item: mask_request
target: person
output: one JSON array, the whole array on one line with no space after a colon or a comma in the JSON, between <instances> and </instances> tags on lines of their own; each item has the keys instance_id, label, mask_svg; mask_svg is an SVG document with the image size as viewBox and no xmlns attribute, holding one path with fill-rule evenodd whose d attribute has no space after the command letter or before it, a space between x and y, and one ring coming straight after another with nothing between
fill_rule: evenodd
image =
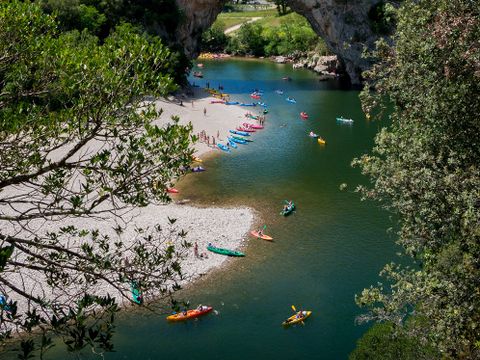
<instances>
[{"instance_id":1,"label":"person","mask_svg":"<svg viewBox=\"0 0 480 360\"><path fill-rule=\"evenodd\" d=\"M219 139L219 130L217 130L217 139Z\"/></svg>"},{"instance_id":2,"label":"person","mask_svg":"<svg viewBox=\"0 0 480 360\"><path fill-rule=\"evenodd\" d=\"M184 101L180 100L180 106L183 106L183 102Z\"/></svg>"},{"instance_id":3,"label":"person","mask_svg":"<svg viewBox=\"0 0 480 360\"><path fill-rule=\"evenodd\" d=\"M208 88L210 88L210 84L208 81L206 84L207 89Z\"/></svg>"},{"instance_id":4,"label":"person","mask_svg":"<svg viewBox=\"0 0 480 360\"><path fill-rule=\"evenodd\" d=\"M199 256L198 249L198 244L199 243L195 242L194 247L194 253L195 257L198 257Z\"/></svg>"},{"instance_id":5,"label":"person","mask_svg":"<svg viewBox=\"0 0 480 360\"><path fill-rule=\"evenodd\" d=\"M204 115L205 116L206 116L207 110L205 106L203 111Z\"/></svg>"},{"instance_id":6,"label":"person","mask_svg":"<svg viewBox=\"0 0 480 360\"><path fill-rule=\"evenodd\" d=\"M212 136L212 143L214 147L216 145L215 138L216 137Z\"/></svg>"},{"instance_id":7,"label":"person","mask_svg":"<svg viewBox=\"0 0 480 360\"><path fill-rule=\"evenodd\" d=\"M263 230L261 229L257 231L258 235L259 236L263 236Z\"/></svg>"},{"instance_id":8,"label":"person","mask_svg":"<svg viewBox=\"0 0 480 360\"><path fill-rule=\"evenodd\" d=\"M194 101L193 99L191 103L193 109L194 106Z\"/></svg>"}]
</instances>

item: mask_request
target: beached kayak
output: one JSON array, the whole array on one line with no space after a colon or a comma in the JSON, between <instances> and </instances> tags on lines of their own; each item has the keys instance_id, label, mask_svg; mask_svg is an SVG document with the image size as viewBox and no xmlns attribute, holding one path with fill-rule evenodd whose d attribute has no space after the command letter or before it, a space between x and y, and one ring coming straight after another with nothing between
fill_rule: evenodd
<instances>
[{"instance_id":1,"label":"beached kayak","mask_svg":"<svg viewBox=\"0 0 480 360\"><path fill-rule=\"evenodd\" d=\"M273 238L269 236L264 234L260 235L259 235L258 231L251 231L251 235L253 236L261 239L270 241L274 239Z\"/></svg>"},{"instance_id":2,"label":"beached kayak","mask_svg":"<svg viewBox=\"0 0 480 360\"><path fill-rule=\"evenodd\" d=\"M206 314L212 311L214 307L208 306L201 306L200 308L188 310L184 312L180 312L166 317L167 321L183 321L201 316Z\"/></svg>"},{"instance_id":3,"label":"beached kayak","mask_svg":"<svg viewBox=\"0 0 480 360\"><path fill-rule=\"evenodd\" d=\"M229 144L232 148L237 149L238 147L238 145L233 141L229 138L227 138L227 140Z\"/></svg>"},{"instance_id":4,"label":"beached kayak","mask_svg":"<svg viewBox=\"0 0 480 360\"><path fill-rule=\"evenodd\" d=\"M239 139L237 140L242 140L246 142L253 142L253 140L241 137L242 136L238 136L232 135L232 138Z\"/></svg>"},{"instance_id":5,"label":"beached kayak","mask_svg":"<svg viewBox=\"0 0 480 360\"><path fill-rule=\"evenodd\" d=\"M312 314L312 311L308 311L302 310L303 311L299 311L294 315L293 315L287 319L282 323L283 326L287 326L304 321L306 319Z\"/></svg>"},{"instance_id":6,"label":"beached kayak","mask_svg":"<svg viewBox=\"0 0 480 360\"><path fill-rule=\"evenodd\" d=\"M286 204L286 208L282 209L282 212L281 210L280 215L286 216L293 212L295 209L295 205L293 201L288 202L286 201L285 200Z\"/></svg>"},{"instance_id":7,"label":"beached kayak","mask_svg":"<svg viewBox=\"0 0 480 360\"><path fill-rule=\"evenodd\" d=\"M244 131L229 130L230 133L244 136L250 136L250 134L248 132Z\"/></svg>"},{"instance_id":8,"label":"beached kayak","mask_svg":"<svg viewBox=\"0 0 480 360\"><path fill-rule=\"evenodd\" d=\"M195 162L202 162L203 160L201 158L194 156L192 156L192 160Z\"/></svg>"},{"instance_id":9,"label":"beached kayak","mask_svg":"<svg viewBox=\"0 0 480 360\"><path fill-rule=\"evenodd\" d=\"M179 193L179 190L175 188L167 188L167 192L170 193Z\"/></svg>"},{"instance_id":10,"label":"beached kayak","mask_svg":"<svg viewBox=\"0 0 480 360\"><path fill-rule=\"evenodd\" d=\"M246 132L256 132L256 130L254 129L249 129L244 127L240 127L240 126L236 128L237 131Z\"/></svg>"},{"instance_id":11,"label":"beached kayak","mask_svg":"<svg viewBox=\"0 0 480 360\"><path fill-rule=\"evenodd\" d=\"M221 143L217 143L217 147L226 152L230 152L230 149L225 145Z\"/></svg>"},{"instance_id":12,"label":"beached kayak","mask_svg":"<svg viewBox=\"0 0 480 360\"><path fill-rule=\"evenodd\" d=\"M227 101L226 100L225 105L239 105L240 103L236 101Z\"/></svg>"},{"instance_id":13,"label":"beached kayak","mask_svg":"<svg viewBox=\"0 0 480 360\"><path fill-rule=\"evenodd\" d=\"M241 139L231 136L233 137L228 137L227 139L231 142L242 144L246 144L248 142L243 139Z\"/></svg>"},{"instance_id":14,"label":"beached kayak","mask_svg":"<svg viewBox=\"0 0 480 360\"><path fill-rule=\"evenodd\" d=\"M240 103L239 106L245 106L254 107L257 105L254 103Z\"/></svg>"},{"instance_id":15,"label":"beached kayak","mask_svg":"<svg viewBox=\"0 0 480 360\"><path fill-rule=\"evenodd\" d=\"M245 254L239 251L231 250L230 249L218 248L210 244L207 247L208 250L215 253L228 256L242 257L246 255Z\"/></svg>"},{"instance_id":16,"label":"beached kayak","mask_svg":"<svg viewBox=\"0 0 480 360\"><path fill-rule=\"evenodd\" d=\"M318 143L324 145L326 144L326 142L323 138L319 137L318 139Z\"/></svg>"},{"instance_id":17,"label":"beached kayak","mask_svg":"<svg viewBox=\"0 0 480 360\"><path fill-rule=\"evenodd\" d=\"M243 123L243 127L244 126L247 128L255 129L255 130L259 129L263 129L265 127L261 125L252 124L248 123Z\"/></svg>"},{"instance_id":18,"label":"beached kayak","mask_svg":"<svg viewBox=\"0 0 480 360\"><path fill-rule=\"evenodd\" d=\"M143 297L141 292L139 289L136 281L132 281L131 283L130 281L130 288L132 296L132 300L139 305L143 303Z\"/></svg>"},{"instance_id":19,"label":"beached kayak","mask_svg":"<svg viewBox=\"0 0 480 360\"><path fill-rule=\"evenodd\" d=\"M201 167L202 166L198 166L191 169L192 172L201 172L205 171L205 168Z\"/></svg>"}]
</instances>

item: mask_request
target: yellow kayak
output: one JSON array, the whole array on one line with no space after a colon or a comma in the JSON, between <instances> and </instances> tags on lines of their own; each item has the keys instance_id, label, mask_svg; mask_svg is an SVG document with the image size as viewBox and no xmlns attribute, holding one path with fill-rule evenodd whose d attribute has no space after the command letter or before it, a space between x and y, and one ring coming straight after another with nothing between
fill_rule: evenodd
<instances>
[{"instance_id":1,"label":"yellow kayak","mask_svg":"<svg viewBox=\"0 0 480 360\"><path fill-rule=\"evenodd\" d=\"M327 143L326 142L323 138L319 137L317 141L318 141L318 143L323 145Z\"/></svg>"},{"instance_id":2,"label":"yellow kayak","mask_svg":"<svg viewBox=\"0 0 480 360\"><path fill-rule=\"evenodd\" d=\"M304 311L299 311L294 315L293 315L286 320L282 323L283 326L287 326L304 321L306 319L311 315L312 311L306 311L302 310Z\"/></svg>"}]
</instances>

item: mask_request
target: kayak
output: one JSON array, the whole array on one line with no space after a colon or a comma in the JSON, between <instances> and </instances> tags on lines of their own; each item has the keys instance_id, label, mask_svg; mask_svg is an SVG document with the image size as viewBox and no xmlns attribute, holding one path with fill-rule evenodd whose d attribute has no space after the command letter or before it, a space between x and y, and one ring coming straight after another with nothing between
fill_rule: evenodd
<instances>
[{"instance_id":1,"label":"kayak","mask_svg":"<svg viewBox=\"0 0 480 360\"><path fill-rule=\"evenodd\" d=\"M282 77L282 80L289 81L293 80L288 76L285 77Z\"/></svg>"},{"instance_id":2,"label":"kayak","mask_svg":"<svg viewBox=\"0 0 480 360\"><path fill-rule=\"evenodd\" d=\"M262 97L259 95L255 94L251 94L250 97L254 99L259 99Z\"/></svg>"},{"instance_id":3,"label":"kayak","mask_svg":"<svg viewBox=\"0 0 480 360\"><path fill-rule=\"evenodd\" d=\"M207 248L210 251L218 254L230 256L240 257L244 257L246 255L243 253L238 251L227 249L222 248L218 248L212 245L208 245Z\"/></svg>"},{"instance_id":4,"label":"kayak","mask_svg":"<svg viewBox=\"0 0 480 360\"><path fill-rule=\"evenodd\" d=\"M201 158L194 156L192 156L192 160L195 162L202 162L203 160Z\"/></svg>"},{"instance_id":5,"label":"kayak","mask_svg":"<svg viewBox=\"0 0 480 360\"><path fill-rule=\"evenodd\" d=\"M130 283L130 288L132 296L132 300L136 303L140 305L143 303L143 299L141 291L138 288L137 282L133 281L131 282Z\"/></svg>"},{"instance_id":6,"label":"kayak","mask_svg":"<svg viewBox=\"0 0 480 360\"><path fill-rule=\"evenodd\" d=\"M250 134L249 133L245 131L241 131L229 130L230 133L244 136L250 136Z\"/></svg>"},{"instance_id":7,"label":"kayak","mask_svg":"<svg viewBox=\"0 0 480 360\"><path fill-rule=\"evenodd\" d=\"M263 107L267 107L267 104L263 102L258 102L257 104Z\"/></svg>"},{"instance_id":8,"label":"kayak","mask_svg":"<svg viewBox=\"0 0 480 360\"><path fill-rule=\"evenodd\" d=\"M267 114L269 112L268 109L264 109L263 112L263 114Z\"/></svg>"},{"instance_id":9,"label":"kayak","mask_svg":"<svg viewBox=\"0 0 480 360\"><path fill-rule=\"evenodd\" d=\"M265 127L261 125L257 125L248 123L243 123L243 126L247 127L245 128L258 129L262 129Z\"/></svg>"},{"instance_id":10,"label":"kayak","mask_svg":"<svg viewBox=\"0 0 480 360\"><path fill-rule=\"evenodd\" d=\"M318 139L318 143L324 145L326 144L326 142L323 138L319 137Z\"/></svg>"},{"instance_id":11,"label":"kayak","mask_svg":"<svg viewBox=\"0 0 480 360\"><path fill-rule=\"evenodd\" d=\"M288 208L282 210L280 213L280 215L286 216L293 212L295 208L295 205L293 201L291 201L289 206L286 207ZM288 206L288 202L286 200L286 202Z\"/></svg>"},{"instance_id":12,"label":"kayak","mask_svg":"<svg viewBox=\"0 0 480 360\"><path fill-rule=\"evenodd\" d=\"M254 103L241 103L238 105L243 106L253 106L253 107L257 105Z\"/></svg>"},{"instance_id":13,"label":"kayak","mask_svg":"<svg viewBox=\"0 0 480 360\"><path fill-rule=\"evenodd\" d=\"M301 112L300 115L301 118L304 119L308 119L308 117L309 117L307 113L303 112Z\"/></svg>"},{"instance_id":14,"label":"kayak","mask_svg":"<svg viewBox=\"0 0 480 360\"><path fill-rule=\"evenodd\" d=\"M179 190L175 188L167 188L167 192L170 193L179 193Z\"/></svg>"},{"instance_id":15,"label":"kayak","mask_svg":"<svg viewBox=\"0 0 480 360\"><path fill-rule=\"evenodd\" d=\"M264 234L260 235L259 235L258 231L251 231L251 235L253 236L261 239L270 241L274 239L273 238L269 236Z\"/></svg>"},{"instance_id":16,"label":"kayak","mask_svg":"<svg viewBox=\"0 0 480 360\"><path fill-rule=\"evenodd\" d=\"M249 132L256 132L256 130L254 129L249 129L244 127L240 127L240 126L235 129L238 131L247 132L251 133Z\"/></svg>"},{"instance_id":17,"label":"kayak","mask_svg":"<svg viewBox=\"0 0 480 360\"><path fill-rule=\"evenodd\" d=\"M287 96L286 101L287 101L291 103L296 103L296 100L292 98L288 97Z\"/></svg>"},{"instance_id":18,"label":"kayak","mask_svg":"<svg viewBox=\"0 0 480 360\"><path fill-rule=\"evenodd\" d=\"M205 171L205 168L201 167L202 166L198 166L191 169L193 170L190 171L195 172L201 172Z\"/></svg>"},{"instance_id":19,"label":"kayak","mask_svg":"<svg viewBox=\"0 0 480 360\"><path fill-rule=\"evenodd\" d=\"M213 100L209 102L212 104L223 104L226 102L223 100Z\"/></svg>"},{"instance_id":20,"label":"kayak","mask_svg":"<svg viewBox=\"0 0 480 360\"><path fill-rule=\"evenodd\" d=\"M280 95L283 95L284 94L283 90L275 90L276 93Z\"/></svg>"},{"instance_id":21,"label":"kayak","mask_svg":"<svg viewBox=\"0 0 480 360\"><path fill-rule=\"evenodd\" d=\"M232 142L242 144L246 144L247 142L246 140L234 137L228 137L228 140Z\"/></svg>"},{"instance_id":22,"label":"kayak","mask_svg":"<svg viewBox=\"0 0 480 360\"><path fill-rule=\"evenodd\" d=\"M245 113L245 117L250 118L256 120L258 120L258 116L255 116L251 114L247 113L246 115Z\"/></svg>"},{"instance_id":23,"label":"kayak","mask_svg":"<svg viewBox=\"0 0 480 360\"><path fill-rule=\"evenodd\" d=\"M233 135L232 138L245 141L246 142L253 142L253 140L244 138L240 136L237 136Z\"/></svg>"},{"instance_id":24,"label":"kayak","mask_svg":"<svg viewBox=\"0 0 480 360\"><path fill-rule=\"evenodd\" d=\"M219 143L217 143L217 147L226 152L230 152L230 150L226 145Z\"/></svg>"},{"instance_id":25,"label":"kayak","mask_svg":"<svg viewBox=\"0 0 480 360\"><path fill-rule=\"evenodd\" d=\"M319 135L312 132L311 132L307 135L310 137L314 138L318 138Z\"/></svg>"},{"instance_id":26,"label":"kayak","mask_svg":"<svg viewBox=\"0 0 480 360\"><path fill-rule=\"evenodd\" d=\"M312 311L299 311L294 315L293 315L287 319L282 323L283 326L287 326L304 321L306 319L312 314Z\"/></svg>"},{"instance_id":27,"label":"kayak","mask_svg":"<svg viewBox=\"0 0 480 360\"><path fill-rule=\"evenodd\" d=\"M233 141L229 138L228 137L228 142L231 147L235 149L239 148L238 147L238 145Z\"/></svg>"},{"instance_id":28,"label":"kayak","mask_svg":"<svg viewBox=\"0 0 480 360\"><path fill-rule=\"evenodd\" d=\"M202 309L194 309L188 310L185 312L181 312L165 317L169 321L184 321L190 319L199 317L208 313L212 311L214 307L208 306L202 306Z\"/></svg>"},{"instance_id":29,"label":"kayak","mask_svg":"<svg viewBox=\"0 0 480 360\"><path fill-rule=\"evenodd\" d=\"M337 117L336 120L341 122L348 123L353 123L354 121L353 119L349 119L341 117Z\"/></svg>"},{"instance_id":30,"label":"kayak","mask_svg":"<svg viewBox=\"0 0 480 360\"><path fill-rule=\"evenodd\" d=\"M223 104L228 105L239 105L240 103L236 101L227 101Z\"/></svg>"}]
</instances>

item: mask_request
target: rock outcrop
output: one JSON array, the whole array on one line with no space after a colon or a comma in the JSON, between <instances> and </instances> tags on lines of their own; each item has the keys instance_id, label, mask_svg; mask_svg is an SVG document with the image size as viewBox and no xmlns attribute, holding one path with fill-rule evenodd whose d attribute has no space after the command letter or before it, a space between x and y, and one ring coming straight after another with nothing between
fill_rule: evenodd
<instances>
[{"instance_id":1,"label":"rock outcrop","mask_svg":"<svg viewBox=\"0 0 480 360\"><path fill-rule=\"evenodd\" d=\"M304 57L296 60L293 65L294 68L307 68L319 74L320 76L319 80L326 80L331 78L335 78L335 77L344 70L340 64L336 55L324 56L318 55L320 54L311 53Z\"/></svg>"},{"instance_id":2,"label":"rock outcrop","mask_svg":"<svg viewBox=\"0 0 480 360\"><path fill-rule=\"evenodd\" d=\"M361 72L369 67L369 63L361 57L365 47L371 49L377 37L371 30L368 18L368 13L371 7L383 0L287 0L293 10L306 17L318 35L324 39L328 47L342 61L353 84L361 84ZM212 24L222 7L224 0L176 0L185 17L177 30L177 39L184 48L188 56L195 57L198 53L198 47L202 32Z\"/></svg>"}]
</instances>

